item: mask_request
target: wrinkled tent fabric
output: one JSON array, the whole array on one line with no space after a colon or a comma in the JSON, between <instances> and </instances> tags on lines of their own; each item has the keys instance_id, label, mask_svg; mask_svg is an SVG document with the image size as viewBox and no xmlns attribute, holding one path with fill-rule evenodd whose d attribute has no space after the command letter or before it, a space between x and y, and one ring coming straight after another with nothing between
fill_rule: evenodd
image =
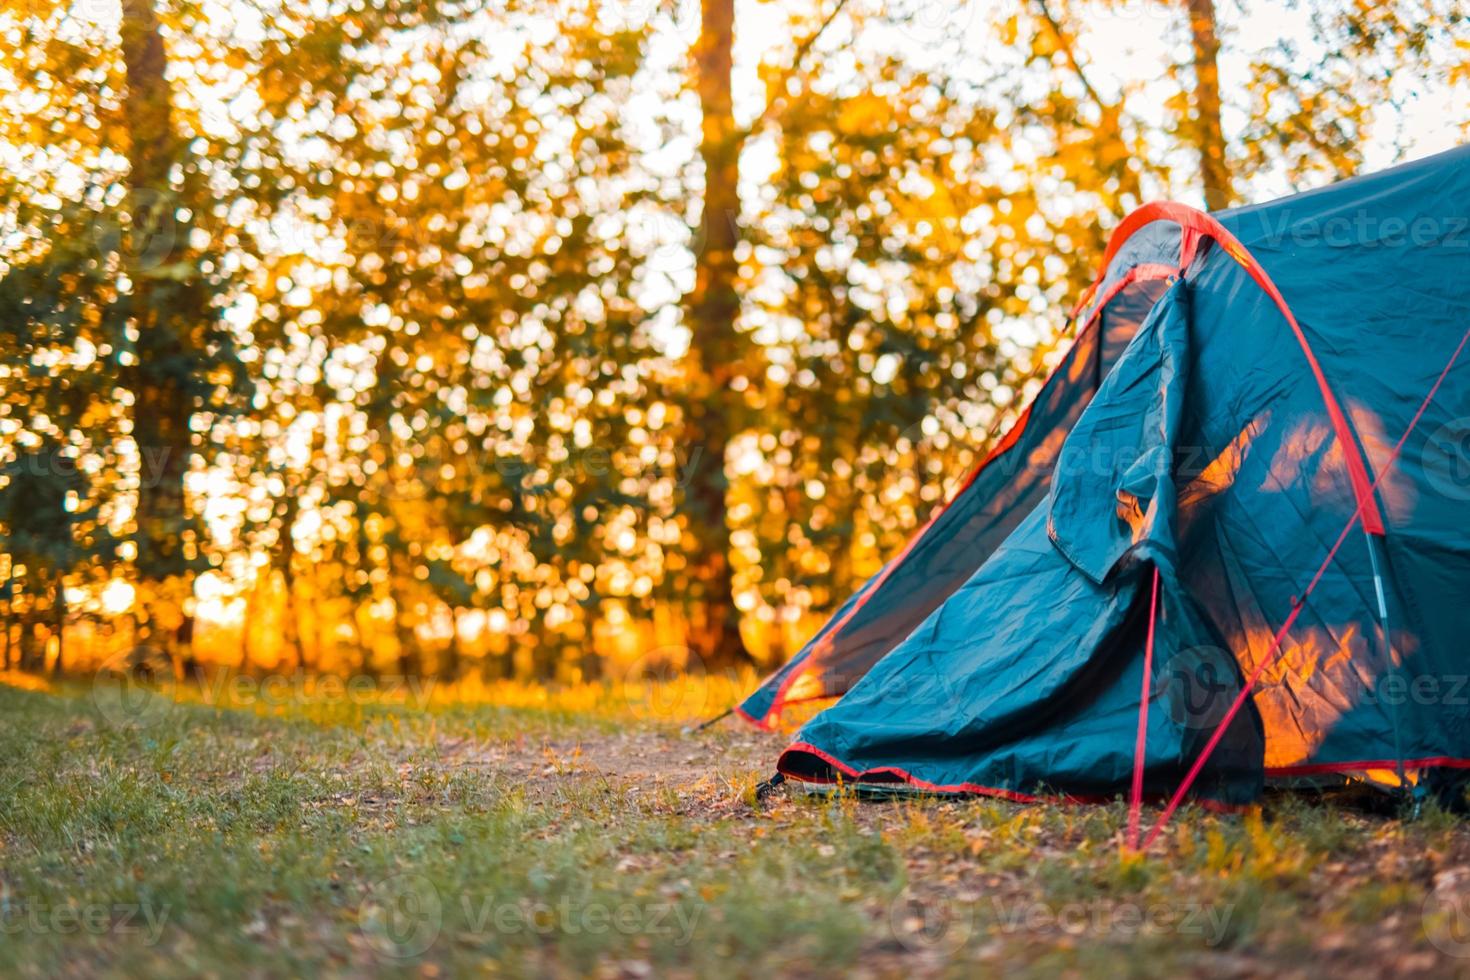
<instances>
[{"instance_id":1,"label":"wrinkled tent fabric","mask_svg":"<svg viewBox=\"0 0 1470 980\"><path fill-rule=\"evenodd\" d=\"M853 595L793 659L770 677L735 710L747 720L765 727L786 705L842 695L967 580L1045 496L1065 436L1160 295L1162 282L1130 282L1097 318L1080 329L1075 342L1024 414L939 514L913 538L906 549ZM1177 233L1156 240L1153 247L1177 252Z\"/></svg>"},{"instance_id":2,"label":"wrinkled tent fabric","mask_svg":"<svg viewBox=\"0 0 1470 980\"><path fill-rule=\"evenodd\" d=\"M815 782L842 780L1029 799L1040 793L1074 797L1111 796L1128 787L1137 760L1149 795L1173 791L1261 660L1272 659L1193 787L1198 796L1235 804L1255 798L1269 779L1470 766L1470 462L1470 365L1456 359L1470 329L1470 147L1219 218L1220 234L1201 236L1188 217L1142 217L1084 304L1078 339L1031 407L951 503L786 666L740 707L746 718L764 723L794 700L845 695L803 728L777 765L788 777ZM1153 575L1159 590L1142 760L1135 758ZM1263 284L1274 283L1300 326L1301 339ZM1279 653L1272 639L1301 605ZM1333 553L1331 548L1358 513L1361 522Z\"/></svg>"}]
</instances>

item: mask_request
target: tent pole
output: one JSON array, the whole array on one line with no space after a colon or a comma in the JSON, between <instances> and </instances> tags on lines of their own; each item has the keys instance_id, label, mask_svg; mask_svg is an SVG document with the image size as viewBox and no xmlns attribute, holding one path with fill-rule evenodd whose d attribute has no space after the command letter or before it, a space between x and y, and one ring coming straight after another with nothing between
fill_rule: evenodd
<instances>
[{"instance_id":1,"label":"tent pole","mask_svg":"<svg viewBox=\"0 0 1470 980\"><path fill-rule=\"evenodd\" d=\"M1387 544L1378 536L1365 530L1374 583L1378 613L1383 640L1383 650L1388 663L1388 675L1390 679L1403 677L1394 656L1382 567L1386 561L1380 561L1379 550ZM1394 688L1393 694L1395 700L1391 708L1398 789L1402 793L1407 791L1403 761L1404 757L1402 745L1402 692Z\"/></svg>"},{"instance_id":2,"label":"tent pole","mask_svg":"<svg viewBox=\"0 0 1470 980\"><path fill-rule=\"evenodd\" d=\"M1294 600L1291 612L1275 636L1269 650L1248 677L1242 689L1230 706L1215 732L1169 801L1159 819L1143 843L1145 850L1161 834L1221 738L1226 728L1249 696L1259 676L1278 654L1282 643L1305 603L1355 524L1363 517L1363 500L1359 499L1357 508L1302 595ZM1387 460L1369 488L1370 492L1376 490L1378 484L1394 466L1404 446L1435 397L1443 382L1470 341L1470 328L1465 333L1411 420L1407 428L1390 453Z\"/></svg>"},{"instance_id":3,"label":"tent pole","mask_svg":"<svg viewBox=\"0 0 1470 980\"><path fill-rule=\"evenodd\" d=\"M1144 658L1142 686L1134 759L1125 852L1137 853L1140 827L1147 731L1155 639L1155 629L1158 615L1159 571L1156 564L1153 568L1148 627Z\"/></svg>"}]
</instances>

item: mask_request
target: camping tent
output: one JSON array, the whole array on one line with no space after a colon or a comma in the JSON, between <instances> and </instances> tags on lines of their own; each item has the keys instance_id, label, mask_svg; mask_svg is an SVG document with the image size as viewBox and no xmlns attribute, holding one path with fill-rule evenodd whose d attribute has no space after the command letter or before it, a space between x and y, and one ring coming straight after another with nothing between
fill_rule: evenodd
<instances>
[{"instance_id":1,"label":"camping tent","mask_svg":"<svg viewBox=\"0 0 1470 980\"><path fill-rule=\"evenodd\" d=\"M1028 408L947 505L784 666L737 709L747 720L769 725L787 704L843 695L804 726L777 765L788 778L1033 798L1039 791L1074 798L1191 792L1226 804L1254 799L1268 780L1350 775L1401 785L1470 764L1470 354L1470 146L1390 170L1215 217L1172 203L1149 204L1125 219L1111 238L1099 278L1074 312L1077 340Z\"/></svg>"}]
</instances>

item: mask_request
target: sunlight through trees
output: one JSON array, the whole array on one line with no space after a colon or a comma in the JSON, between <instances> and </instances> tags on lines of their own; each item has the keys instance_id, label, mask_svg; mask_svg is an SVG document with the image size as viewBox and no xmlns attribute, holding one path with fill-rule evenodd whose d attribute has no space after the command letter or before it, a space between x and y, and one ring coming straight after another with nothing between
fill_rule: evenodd
<instances>
[{"instance_id":1,"label":"sunlight through trees","mask_svg":"<svg viewBox=\"0 0 1470 980\"><path fill-rule=\"evenodd\" d=\"M969 3L515 0L24 0L0 11L0 451L0 667L42 672L152 663L181 677L206 664L238 669L584 680L660 648L716 666L777 663L921 525L1024 403L1068 340L1063 312L1091 278L1108 228L1146 199L1172 197L1219 206L1253 199L1256 187L1307 187L1358 170L1368 146L1404 153L1409 105L1470 84L1470 30L1453 0L1313 1L1290 15L1296 32L1263 38L1264 13L1196 0ZM1159 64L1121 73L1117 44L1140 37ZM1441 123L1452 140L1470 114Z\"/></svg>"}]
</instances>

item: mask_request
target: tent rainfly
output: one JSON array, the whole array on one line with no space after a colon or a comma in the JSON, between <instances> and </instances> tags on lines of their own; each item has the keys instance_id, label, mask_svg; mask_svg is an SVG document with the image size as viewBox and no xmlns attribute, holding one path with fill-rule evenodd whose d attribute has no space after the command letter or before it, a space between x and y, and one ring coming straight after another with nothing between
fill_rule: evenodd
<instances>
[{"instance_id":1,"label":"tent rainfly","mask_svg":"<svg viewBox=\"0 0 1470 980\"><path fill-rule=\"evenodd\" d=\"M1073 312L1076 339L1038 394L950 500L800 651L735 710L750 722L770 727L788 704L841 697L802 728L777 765L788 780L1026 799L1131 797L1183 800L1248 803L1270 782L1350 777L1424 793L1470 767L1470 201L1470 146L1260 206L1209 215L1176 203L1150 203L1127 217L1110 238L1099 277Z\"/></svg>"}]
</instances>

